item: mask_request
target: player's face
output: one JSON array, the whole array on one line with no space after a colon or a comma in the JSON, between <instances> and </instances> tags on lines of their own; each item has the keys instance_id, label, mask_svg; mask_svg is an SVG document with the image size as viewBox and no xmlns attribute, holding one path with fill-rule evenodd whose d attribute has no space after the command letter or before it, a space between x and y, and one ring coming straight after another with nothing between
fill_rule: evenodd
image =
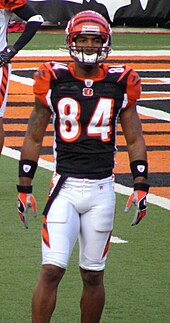
<instances>
[{"instance_id":1,"label":"player's face","mask_svg":"<svg viewBox=\"0 0 170 323\"><path fill-rule=\"evenodd\" d=\"M98 52L98 48L101 48L103 43L101 37L97 35L85 35L81 34L83 35L78 35L75 42L76 46L76 49L81 51L83 47L83 49L85 54L87 55L91 55Z\"/></svg>"}]
</instances>

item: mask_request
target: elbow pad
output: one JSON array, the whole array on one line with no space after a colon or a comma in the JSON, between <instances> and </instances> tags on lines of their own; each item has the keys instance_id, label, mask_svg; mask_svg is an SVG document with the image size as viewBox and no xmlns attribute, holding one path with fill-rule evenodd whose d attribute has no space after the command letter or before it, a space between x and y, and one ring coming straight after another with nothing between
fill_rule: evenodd
<instances>
[{"instance_id":1,"label":"elbow pad","mask_svg":"<svg viewBox=\"0 0 170 323\"><path fill-rule=\"evenodd\" d=\"M31 22L35 22L40 23L42 24L44 21L43 17L40 15L35 15L31 17L30 17L27 22L27 23Z\"/></svg>"}]
</instances>

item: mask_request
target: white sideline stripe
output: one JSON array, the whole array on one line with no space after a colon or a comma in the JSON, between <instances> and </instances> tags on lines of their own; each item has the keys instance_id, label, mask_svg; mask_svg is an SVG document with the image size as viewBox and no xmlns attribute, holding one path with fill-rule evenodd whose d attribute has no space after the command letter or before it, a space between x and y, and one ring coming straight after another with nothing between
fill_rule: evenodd
<instances>
[{"instance_id":1,"label":"white sideline stripe","mask_svg":"<svg viewBox=\"0 0 170 323\"><path fill-rule=\"evenodd\" d=\"M6 156L11 157L17 160L19 160L20 156L20 152L10 148L4 147L3 146L2 154ZM50 162L44 160L40 158L38 164L39 166L48 170L53 171L54 169L54 164ZM120 239L121 238L111 236L111 238L110 242L113 243L128 243L128 241Z\"/></svg>"},{"instance_id":2,"label":"white sideline stripe","mask_svg":"<svg viewBox=\"0 0 170 323\"><path fill-rule=\"evenodd\" d=\"M11 74L10 79L11 80L16 82L21 83L25 85L33 86L34 80L30 78L18 76L13 74Z\"/></svg>"},{"instance_id":3,"label":"white sideline stripe","mask_svg":"<svg viewBox=\"0 0 170 323\"><path fill-rule=\"evenodd\" d=\"M19 160L20 158L20 152L14 149L9 148L4 146L2 150L2 155L6 155L4 156L10 157L14 159ZM39 157L38 166L39 166L45 169L52 171L54 171L54 164L51 162L44 160L40 158Z\"/></svg>"},{"instance_id":4,"label":"white sideline stripe","mask_svg":"<svg viewBox=\"0 0 170 323\"><path fill-rule=\"evenodd\" d=\"M155 117L154 118L166 121L170 121L170 114L166 112L159 110L148 108L145 108L147 107L137 105L137 112L140 114L151 117Z\"/></svg>"},{"instance_id":5,"label":"white sideline stripe","mask_svg":"<svg viewBox=\"0 0 170 323\"><path fill-rule=\"evenodd\" d=\"M148 198L147 199L149 203L159 206L165 209L170 210L170 199L157 196L153 194L148 194ZM20 152L13 149L7 147L3 147L2 154L9 157L19 160L20 156ZM132 193L132 188L127 187L120 184L115 183L115 191L121 194L130 196L129 195ZM38 165L41 167L51 171L54 171L54 164L51 162L46 161L40 158L39 157Z\"/></svg>"},{"instance_id":6,"label":"white sideline stripe","mask_svg":"<svg viewBox=\"0 0 170 323\"><path fill-rule=\"evenodd\" d=\"M128 243L128 241L124 240L121 239L121 238L113 236L111 236L110 242L113 243Z\"/></svg>"},{"instance_id":7,"label":"white sideline stripe","mask_svg":"<svg viewBox=\"0 0 170 323\"><path fill-rule=\"evenodd\" d=\"M165 91L142 91L143 94L147 95L148 93L153 95L160 94L165 95L169 92ZM160 85L160 84L159 83L159 85ZM145 97L145 99L146 99L146 98Z\"/></svg>"},{"instance_id":8,"label":"white sideline stripe","mask_svg":"<svg viewBox=\"0 0 170 323\"><path fill-rule=\"evenodd\" d=\"M150 56L154 57L161 56L170 56L170 50L149 50L151 51L144 50L130 51L124 50L118 51L120 50L112 50L109 55L110 56L135 56L139 57L146 56ZM19 52L15 57L29 57L49 56L47 57L52 56L56 57L57 56L70 57L68 50L64 49L60 48L62 49L50 50L20 50Z\"/></svg>"},{"instance_id":9,"label":"white sideline stripe","mask_svg":"<svg viewBox=\"0 0 170 323\"><path fill-rule=\"evenodd\" d=\"M152 100L153 101L170 100L170 96L168 97L163 98L165 97L154 97L156 98L152 97L146 97L140 98L139 102L140 101L147 101L145 100L150 101Z\"/></svg>"},{"instance_id":10,"label":"white sideline stripe","mask_svg":"<svg viewBox=\"0 0 170 323\"><path fill-rule=\"evenodd\" d=\"M165 209L170 210L170 199L158 196L154 194L149 193L147 196L147 201L152 204L159 206ZM132 188L127 187L120 184L115 183L115 190L117 193L130 196L132 194L133 190Z\"/></svg>"}]
</instances>

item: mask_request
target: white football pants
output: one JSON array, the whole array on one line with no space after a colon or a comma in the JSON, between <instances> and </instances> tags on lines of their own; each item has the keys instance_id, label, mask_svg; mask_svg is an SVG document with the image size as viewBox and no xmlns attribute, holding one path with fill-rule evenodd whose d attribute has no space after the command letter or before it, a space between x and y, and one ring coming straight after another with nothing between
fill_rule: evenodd
<instances>
[{"instance_id":1,"label":"white football pants","mask_svg":"<svg viewBox=\"0 0 170 323\"><path fill-rule=\"evenodd\" d=\"M57 197L55 198L47 215L44 219L44 229L42 231L42 264L52 264L66 269L68 265L71 254L76 241L79 240L79 266L84 269L89 270L94 270L98 271L104 269L112 231L113 227L115 204L115 194L113 184L112 177L99 180L79 179L69 177L62 186ZM56 174L53 178L51 188L57 182L60 175Z\"/></svg>"}]
</instances>

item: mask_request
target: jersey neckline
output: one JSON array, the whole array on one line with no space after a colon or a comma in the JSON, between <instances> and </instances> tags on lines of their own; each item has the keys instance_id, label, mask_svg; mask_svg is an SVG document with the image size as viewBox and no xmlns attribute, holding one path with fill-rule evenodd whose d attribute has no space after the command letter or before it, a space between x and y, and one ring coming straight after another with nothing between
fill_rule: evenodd
<instances>
[{"instance_id":1,"label":"jersey neckline","mask_svg":"<svg viewBox=\"0 0 170 323\"><path fill-rule=\"evenodd\" d=\"M100 66L99 73L96 75L92 77L84 77L76 76L74 70L74 62L72 62L68 64L68 68L72 76L77 79L83 81L87 79L90 79L94 81L99 81L103 80L106 76L107 75L108 67L107 65L102 63Z\"/></svg>"}]
</instances>

